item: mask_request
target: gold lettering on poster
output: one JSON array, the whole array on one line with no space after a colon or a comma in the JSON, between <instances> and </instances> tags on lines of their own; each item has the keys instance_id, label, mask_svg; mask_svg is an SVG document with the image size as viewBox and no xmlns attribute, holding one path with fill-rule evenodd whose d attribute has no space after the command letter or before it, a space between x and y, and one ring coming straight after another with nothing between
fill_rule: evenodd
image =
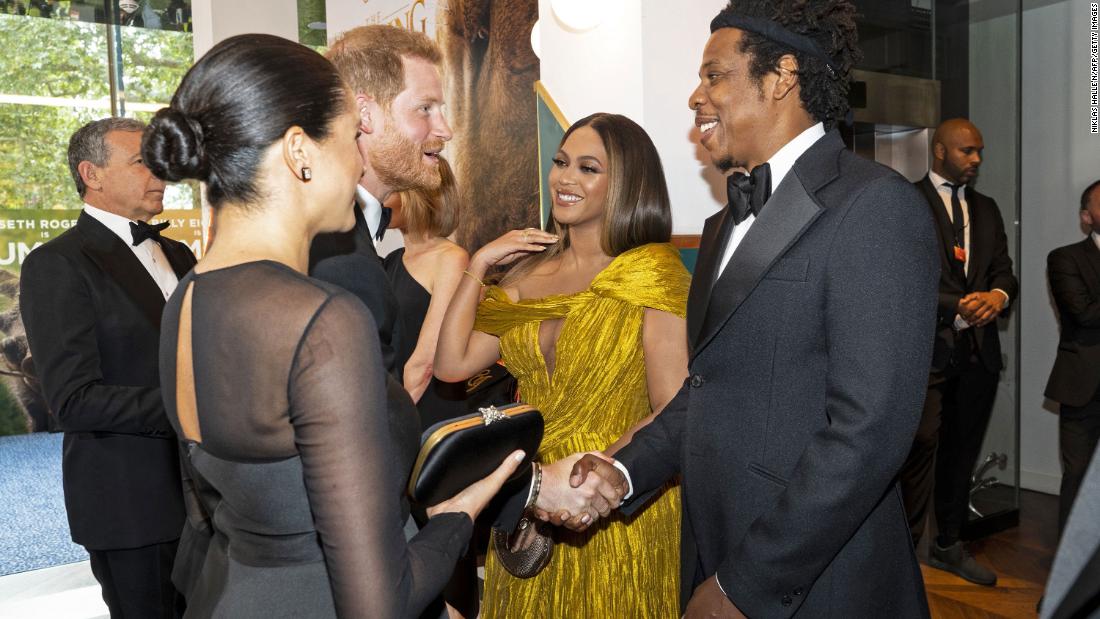
<instances>
[{"instance_id":1,"label":"gold lettering on poster","mask_svg":"<svg viewBox=\"0 0 1100 619\"><path fill-rule=\"evenodd\" d=\"M424 7L426 11L426 0L415 0L411 5L406 15L407 25L407 29L416 31L415 16L417 7ZM426 29L427 18L420 18L419 27L420 32L427 34Z\"/></svg>"},{"instance_id":2,"label":"gold lettering on poster","mask_svg":"<svg viewBox=\"0 0 1100 619\"><path fill-rule=\"evenodd\" d=\"M424 34L428 34L427 29L428 16L432 13L427 0L414 0L413 2L400 9L383 16L381 12L377 12L366 19L364 23L375 23L388 25L412 31L418 31ZM368 0L363 0L365 5Z\"/></svg>"}]
</instances>

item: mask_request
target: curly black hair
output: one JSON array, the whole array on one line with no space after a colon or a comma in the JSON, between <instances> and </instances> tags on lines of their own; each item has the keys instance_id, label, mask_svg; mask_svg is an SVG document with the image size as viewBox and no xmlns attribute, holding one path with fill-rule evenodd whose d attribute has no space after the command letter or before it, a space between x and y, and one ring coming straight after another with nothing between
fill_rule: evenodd
<instances>
[{"instance_id":1,"label":"curly black hair","mask_svg":"<svg viewBox=\"0 0 1100 619\"><path fill-rule=\"evenodd\" d=\"M856 21L856 8L850 0L731 0L723 12L773 20L792 32L806 36L813 40L824 53L832 59L835 75L820 58L792 49L756 33L744 32L740 51L750 56L749 70L751 78L760 85L765 74L775 71L782 56L793 53L799 66L800 95L803 106L812 117L830 129L847 114L851 69L863 58L859 49Z\"/></svg>"}]
</instances>

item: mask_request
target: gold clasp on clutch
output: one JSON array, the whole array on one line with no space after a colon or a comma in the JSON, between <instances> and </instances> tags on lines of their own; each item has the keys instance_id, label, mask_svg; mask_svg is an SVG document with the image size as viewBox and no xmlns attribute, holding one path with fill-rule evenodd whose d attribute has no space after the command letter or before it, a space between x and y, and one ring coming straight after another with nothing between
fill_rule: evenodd
<instances>
[{"instance_id":1,"label":"gold clasp on clutch","mask_svg":"<svg viewBox=\"0 0 1100 619\"><path fill-rule=\"evenodd\" d=\"M483 419L483 423L487 426L497 421L503 420L509 418L494 406L483 407L478 409Z\"/></svg>"}]
</instances>

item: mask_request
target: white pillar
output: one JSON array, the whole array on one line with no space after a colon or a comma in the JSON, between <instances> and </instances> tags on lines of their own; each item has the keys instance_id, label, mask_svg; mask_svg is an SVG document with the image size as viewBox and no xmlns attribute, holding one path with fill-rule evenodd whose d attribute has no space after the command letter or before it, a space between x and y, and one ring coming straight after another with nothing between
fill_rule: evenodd
<instances>
[{"instance_id":1,"label":"white pillar","mask_svg":"<svg viewBox=\"0 0 1100 619\"><path fill-rule=\"evenodd\" d=\"M297 0L193 0L192 5L194 53L196 60L217 43L232 36L247 33L264 33L276 35L294 41L298 41Z\"/></svg>"}]
</instances>

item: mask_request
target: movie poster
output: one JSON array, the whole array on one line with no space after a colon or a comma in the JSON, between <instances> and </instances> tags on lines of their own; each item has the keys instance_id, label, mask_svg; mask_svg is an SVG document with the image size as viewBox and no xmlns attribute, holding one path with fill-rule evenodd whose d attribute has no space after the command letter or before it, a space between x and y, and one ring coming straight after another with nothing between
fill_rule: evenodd
<instances>
[{"instance_id":1,"label":"movie poster","mask_svg":"<svg viewBox=\"0 0 1100 619\"><path fill-rule=\"evenodd\" d=\"M510 0L504 3L487 0L327 0L326 8L329 43L345 30L364 24L389 24L422 32L438 41L444 55L446 115L455 135L442 152L454 167L464 209L455 240L471 252L510 229L539 226L538 167L538 131L534 85L539 78L539 60L531 46L531 31L538 17L538 0Z\"/></svg>"}]
</instances>

